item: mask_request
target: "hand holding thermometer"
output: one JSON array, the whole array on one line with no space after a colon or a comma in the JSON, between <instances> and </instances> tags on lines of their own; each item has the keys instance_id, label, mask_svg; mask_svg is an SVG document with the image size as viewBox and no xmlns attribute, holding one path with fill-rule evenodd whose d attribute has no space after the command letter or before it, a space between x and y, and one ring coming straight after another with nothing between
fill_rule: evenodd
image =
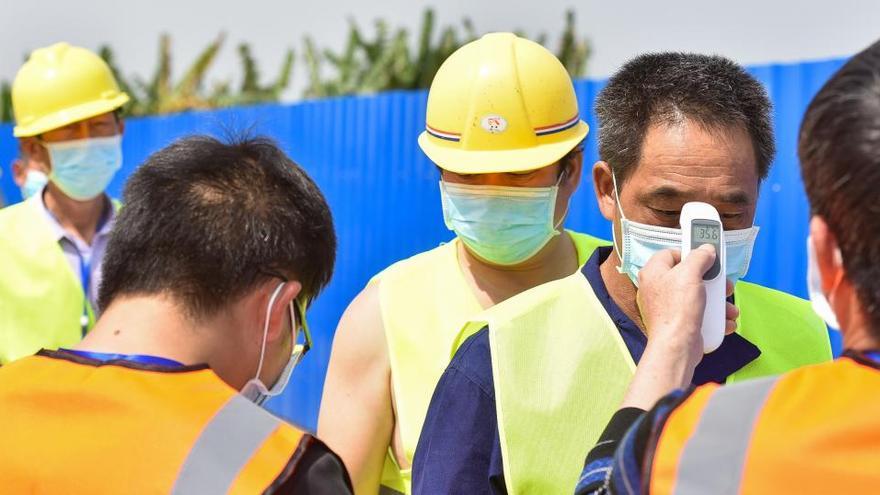
<instances>
[{"instance_id":1,"label":"hand holding thermometer","mask_svg":"<svg viewBox=\"0 0 880 495\"><path fill-rule=\"evenodd\" d=\"M680 218L680 225L683 233L681 250L682 260L686 259L690 252L705 244L712 244L715 248L716 256L714 265L702 276L706 294L706 303L701 326L704 353L712 352L720 346L725 335L726 313L726 282L724 230L717 210L709 204L700 202L691 202L684 205Z\"/></svg>"}]
</instances>

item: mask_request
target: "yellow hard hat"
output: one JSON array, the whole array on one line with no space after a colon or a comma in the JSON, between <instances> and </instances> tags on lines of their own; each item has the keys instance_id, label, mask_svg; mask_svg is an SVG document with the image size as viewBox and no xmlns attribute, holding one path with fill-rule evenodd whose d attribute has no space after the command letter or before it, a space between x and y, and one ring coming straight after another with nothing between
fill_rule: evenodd
<instances>
[{"instance_id":1,"label":"yellow hard hat","mask_svg":"<svg viewBox=\"0 0 880 495\"><path fill-rule=\"evenodd\" d=\"M12 86L12 102L16 125L13 132L16 137L32 136L118 109L129 100L128 95L121 91L108 65L98 56L89 50L64 43L57 44L35 50L18 72Z\"/></svg>"},{"instance_id":2,"label":"yellow hard hat","mask_svg":"<svg viewBox=\"0 0 880 495\"><path fill-rule=\"evenodd\" d=\"M585 138L589 128L580 118L576 96L569 74L557 58L541 45L509 33L491 33L458 49L445 61L436 74L429 92L426 117L426 130L419 136L418 143L427 156L441 168L457 173L470 174L525 171L547 166L559 160Z\"/></svg>"}]
</instances>

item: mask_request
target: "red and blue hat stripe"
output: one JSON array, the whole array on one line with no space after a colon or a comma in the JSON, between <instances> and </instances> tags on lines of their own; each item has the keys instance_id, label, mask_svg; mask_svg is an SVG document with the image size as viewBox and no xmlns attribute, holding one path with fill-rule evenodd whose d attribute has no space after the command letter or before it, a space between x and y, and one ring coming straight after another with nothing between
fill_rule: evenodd
<instances>
[{"instance_id":1,"label":"red and blue hat stripe","mask_svg":"<svg viewBox=\"0 0 880 495\"><path fill-rule=\"evenodd\" d=\"M576 126L579 121L579 114L575 114L573 117L561 123L548 126L543 126L534 129L536 136L544 136L564 131ZM428 125L426 125L426 132L430 135L437 138L450 141L457 142L461 140L461 134L452 132L439 130Z\"/></svg>"},{"instance_id":2,"label":"red and blue hat stripe","mask_svg":"<svg viewBox=\"0 0 880 495\"><path fill-rule=\"evenodd\" d=\"M571 118L562 123L557 124L548 126L539 127L535 129L536 136L542 136L556 133L564 131L573 127L579 122L579 114L576 114Z\"/></svg>"},{"instance_id":3,"label":"red and blue hat stripe","mask_svg":"<svg viewBox=\"0 0 880 495\"><path fill-rule=\"evenodd\" d=\"M451 141L456 142L460 141L461 133L454 133L435 129L428 125L426 125L426 131L431 135L438 138Z\"/></svg>"}]
</instances>

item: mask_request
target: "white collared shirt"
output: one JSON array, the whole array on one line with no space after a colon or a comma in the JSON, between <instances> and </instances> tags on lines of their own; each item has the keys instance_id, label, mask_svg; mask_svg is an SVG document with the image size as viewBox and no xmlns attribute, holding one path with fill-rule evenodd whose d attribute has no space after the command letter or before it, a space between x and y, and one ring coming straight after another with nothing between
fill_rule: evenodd
<instances>
[{"instance_id":1,"label":"white collared shirt","mask_svg":"<svg viewBox=\"0 0 880 495\"><path fill-rule=\"evenodd\" d=\"M37 202L44 213L54 237L58 242L70 266L77 281L83 285L83 271L87 266L88 270L89 285L83 289L97 318L98 312L97 301L99 288L102 276L102 262L111 230L115 221L115 212L112 203L100 222L90 245L64 228L47 208L43 199L45 189L28 200Z\"/></svg>"}]
</instances>

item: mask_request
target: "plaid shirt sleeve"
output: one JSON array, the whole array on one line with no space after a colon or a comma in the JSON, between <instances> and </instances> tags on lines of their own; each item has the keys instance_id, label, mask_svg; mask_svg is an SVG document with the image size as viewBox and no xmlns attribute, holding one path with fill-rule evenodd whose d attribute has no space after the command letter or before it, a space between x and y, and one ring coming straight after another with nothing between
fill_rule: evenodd
<instances>
[{"instance_id":1,"label":"plaid shirt sleeve","mask_svg":"<svg viewBox=\"0 0 880 495\"><path fill-rule=\"evenodd\" d=\"M580 478L576 487L575 495L633 495L641 493L649 467L645 461L650 458L649 447L655 445L665 423L672 411L691 394L692 388L687 390L678 390L661 399L652 410L647 412L636 408L626 408L618 410L609 422L599 440L588 455Z\"/></svg>"}]
</instances>

